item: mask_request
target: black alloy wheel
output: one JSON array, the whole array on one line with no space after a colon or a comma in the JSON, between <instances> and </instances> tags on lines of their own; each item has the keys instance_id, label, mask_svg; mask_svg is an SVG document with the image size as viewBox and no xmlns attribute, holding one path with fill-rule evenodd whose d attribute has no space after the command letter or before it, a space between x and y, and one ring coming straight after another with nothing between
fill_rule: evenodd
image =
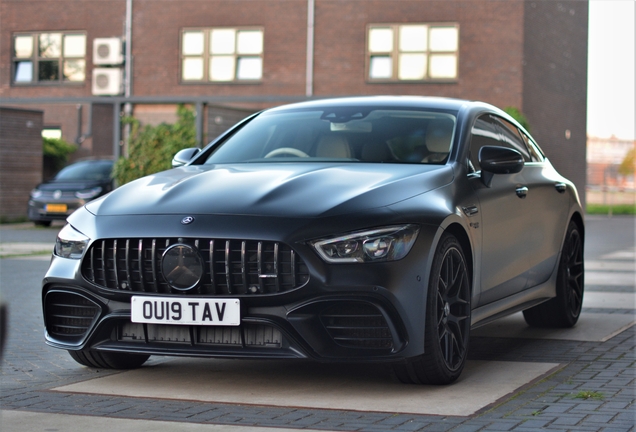
<instances>
[{"instance_id":1,"label":"black alloy wheel","mask_svg":"<svg viewBox=\"0 0 636 432\"><path fill-rule=\"evenodd\" d=\"M427 384L448 384L454 382L460 375L464 367L468 351L471 320L471 297L470 277L463 251L457 239L449 234L444 234L437 248L432 267L426 309L425 352L420 356L394 365L394 370L399 380L406 383Z\"/></svg>"},{"instance_id":2,"label":"black alloy wheel","mask_svg":"<svg viewBox=\"0 0 636 432\"><path fill-rule=\"evenodd\" d=\"M578 320L582 308L584 289L584 240L580 229L575 222L571 221L569 225L561 253L556 284L556 297L544 303L523 311L525 320L530 326L541 327L565 328L574 326Z\"/></svg>"},{"instance_id":3,"label":"black alloy wheel","mask_svg":"<svg viewBox=\"0 0 636 432\"><path fill-rule=\"evenodd\" d=\"M455 371L462 367L466 355L470 325L470 292L465 261L460 249L454 247L447 250L442 262L442 266L438 281L437 300L437 325L439 340L439 345L446 367L451 371Z\"/></svg>"}]
</instances>

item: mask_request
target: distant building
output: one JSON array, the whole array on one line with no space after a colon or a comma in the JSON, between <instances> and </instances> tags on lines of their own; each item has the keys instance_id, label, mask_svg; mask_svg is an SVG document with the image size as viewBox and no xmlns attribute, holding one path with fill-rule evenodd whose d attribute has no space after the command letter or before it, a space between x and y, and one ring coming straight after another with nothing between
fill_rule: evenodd
<instances>
[{"instance_id":1,"label":"distant building","mask_svg":"<svg viewBox=\"0 0 636 432\"><path fill-rule=\"evenodd\" d=\"M587 144L587 184L590 186L599 186L615 188L635 189L634 175L623 175L619 172L619 168L625 159L629 151L636 149L636 141L632 140L623 140L615 137L607 138L588 137Z\"/></svg>"},{"instance_id":2,"label":"distant building","mask_svg":"<svg viewBox=\"0 0 636 432\"><path fill-rule=\"evenodd\" d=\"M198 111L198 135L203 144L251 112L286 102L343 95L397 94L445 96L486 101L500 107L516 107L528 117L532 133L559 171L585 190L588 1L398 0L108 0L90 1L68 0L0 0L1 25L0 30L0 104L42 110L47 134L60 133L67 140L81 146L77 156L119 155L122 132L120 116L128 102L135 116L148 123L174 120L176 102L190 102Z\"/></svg>"}]
</instances>

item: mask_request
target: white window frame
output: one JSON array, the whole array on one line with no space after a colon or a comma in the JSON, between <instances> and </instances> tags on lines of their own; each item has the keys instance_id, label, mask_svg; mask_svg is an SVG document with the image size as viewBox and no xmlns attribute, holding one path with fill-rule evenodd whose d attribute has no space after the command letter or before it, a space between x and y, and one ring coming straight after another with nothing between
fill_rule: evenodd
<instances>
[{"instance_id":1,"label":"white window frame","mask_svg":"<svg viewBox=\"0 0 636 432\"><path fill-rule=\"evenodd\" d=\"M263 76L264 50L264 27L243 27L230 27L185 28L181 30L179 50L180 62L179 80L181 84L240 84L261 83ZM185 52L184 40L191 34L201 33L202 37L200 52ZM232 35L234 45L231 49L215 48L213 40L215 32L218 35ZM242 47L244 39L249 33L256 37L257 49L252 46ZM193 70L189 72L186 67L186 63L201 68L199 73ZM242 67L247 64L252 66L247 70ZM220 69L215 70L215 65Z\"/></svg>"},{"instance_id":2,"label":"white window frame","mask_svg":"<svg viewBox=\"0 0 636 432\"><path fill-rule=\"evenodd\" d=\"M39 31L35 32L17 32L12 34L11 45L11 84L18 86L47 85L81 85L85 84L87 76L87 34L83 31ZM45 35L59 35L60 39L59 54L52 56L40 56L40 49L41 37ZM40 68L40 64L49 61L58 62L58 78L50 80L40 80L39 76ZM76 36L84 37L84 48L78 53L67 53L66 48L65 41L67 37L78 37ZM73 62L82 63L83 75L80 79L67 79L68 74L65 74L65 66ZM24 38L29 36L31 39L30 55L20 55L16 42L17 38ZM18 68L19 63L31 63L31 80L17 80Z\"/></svg>"},{"instance_id":3,"label":"white window frame","mask_svg":"<svg viewBox=\"0 0 636 432\"><path fill-rule=\"evenodd\" d=\"M459 78L459 56L460 34L459 23L441 23L415 22L413 23L401 23L371 24L367 25L366 36L366 65L365 69L366 81L370 83L388 83L457 82ZM449 46L434 47L435 38L431 35L440 31L453 30L456 35L456 40ZM401 40L401 35L409 30L420 33L423 27L425 32L421 41ZM435 64L441 65L445 61L447 69L454 69L454 73L435 76L434 70ZM382 32L386 36L391 33L392 42L383 47L376 43L379 39L374 40L374 34L379 36ZM372 77L372 71L383 72L382 76ZM409 64L414 67L406 69Z\"/></svg>"}]
</instances>

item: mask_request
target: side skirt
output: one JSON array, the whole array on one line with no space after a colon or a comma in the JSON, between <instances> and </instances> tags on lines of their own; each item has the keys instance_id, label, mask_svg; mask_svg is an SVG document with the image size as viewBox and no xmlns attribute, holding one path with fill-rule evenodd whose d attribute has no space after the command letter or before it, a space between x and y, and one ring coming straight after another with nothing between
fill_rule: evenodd
<instances>
[{"instance_id":1,"label":"side skirt","mask_svg":"<svg viewBox=\"0 0 636 432\"><path fill-rule=\"evenodd\" d=\"M491 303L472 310L471 324L471 328L476 328L489 323L497 319L526 309L551 299L556 296L556 281L557 273L556 270L547 282L528 289L516 294Z\"/></svg>"}]
</instances>

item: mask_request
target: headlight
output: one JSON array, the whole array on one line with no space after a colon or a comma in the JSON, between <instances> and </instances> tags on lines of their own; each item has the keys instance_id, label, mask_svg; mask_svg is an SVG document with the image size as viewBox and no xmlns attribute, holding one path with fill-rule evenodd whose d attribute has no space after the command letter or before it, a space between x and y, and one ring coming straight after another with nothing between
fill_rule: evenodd
<instances>
[{"instance_id":1,"label":"headlight","mask_svg":"<svg viewBox=\"0 0 636 432\"><path fill-rule=\"evenodd\" d=\"M76 230L70 225L66 224L62 229L57 236L55 247L55 254L60 257L74 259L80 259L90 240L90 239Z\"/></svg>"},{"instance_id":2,"label":"headlight","mask_svg":"<svg viewBox=\"0 0 636 432\"><path fill-rule=\"evenodd\" d=\"M95 197L101 193L102 191L102 187L95 187L93 188L84 190L76 192L75 195L77 198L84 199L90 199Z\"/></svg>"},{"instance_id":3,"label":"headlight","mask_svg":"<svg viewBox=\"0 0 636 432\"><path fill-rule=\"evenodd\" d=\"M33 198L38 198L42 195L42 191L41 191L37 189L33 189L30 193L30 196Z\"/></svg>"},{"instance_id":4,"label":"headlight","mask_svg":"<svg viewBox=\"0 0 636 432\"><path fill-rule=\"evenodd\" d=\"M394 261L401 259L406 256L412 247L419 232L419 228L415 225L402 225L357 232L338 237L318 240L311 243L321 257L326 261L332 263L363 262Z\"/></svg>"}]
</instances>

